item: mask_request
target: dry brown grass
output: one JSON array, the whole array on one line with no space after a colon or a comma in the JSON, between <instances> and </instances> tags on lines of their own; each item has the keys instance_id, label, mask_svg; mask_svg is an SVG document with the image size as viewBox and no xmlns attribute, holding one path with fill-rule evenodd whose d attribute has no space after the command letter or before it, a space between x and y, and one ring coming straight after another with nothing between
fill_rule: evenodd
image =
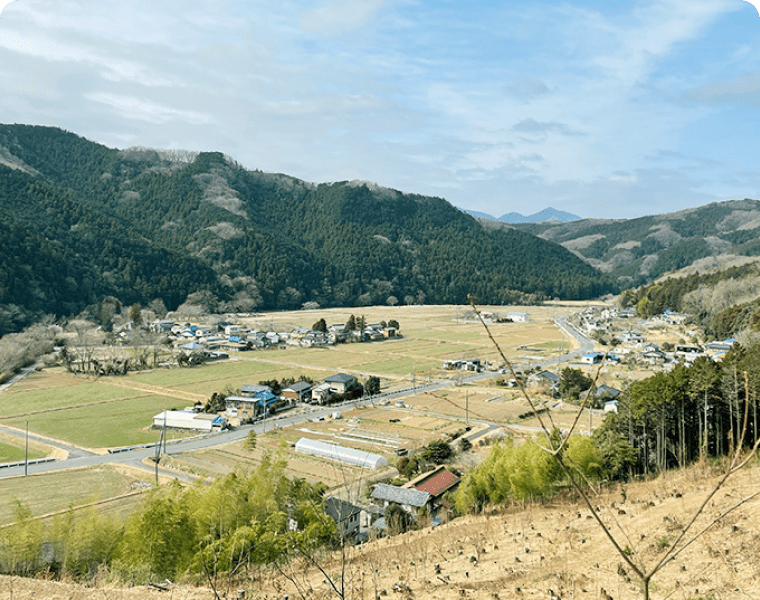
<instances>
[{"instance_id":1,"label":"dry brown grass","mask_svg":"<svg viewBox=\"0 0 760 600\"><path fill-rule=\"evenodd\" d=\"M588 511L569 497L548 504L518 505L496 508L486 515L465 517L440 526L379 540L351 550L347 567L347 600L397 599L446 600L469 598L496 600L516 598L549 599L549 590L564 600L599 600L603 589L613 600L637 600L640 596L638 585L619 567L620 561ZM756 597L760 586L760 501L752 501L722 520L653 579L652 598L743 600ZM638 557L650 565L660 558L662 540L676 534L718 480L718 469L697 465L687 470L669 473L648 482L616 486L593 496L603 519ZM175 600L204 600L213 596L207 588L179 587L163 594L143 588L121 589L102 583L94 589L68 584L0 577L0 599L13 598L24 600L33 598L103 600L170 597ZM288 581L265 569L258 580L238 580L222 587L234 599L237 589L246 589L248 598L299 598L298 593ZM720 512L760 486L760 466L754 465L732 477L701 520L706 524ZM308 598L334 598L322 574L294 564L300 580L314 591ZM335 577L341 565L337 555L323 558L326 571Z\"/></svg>"}]
</instances>

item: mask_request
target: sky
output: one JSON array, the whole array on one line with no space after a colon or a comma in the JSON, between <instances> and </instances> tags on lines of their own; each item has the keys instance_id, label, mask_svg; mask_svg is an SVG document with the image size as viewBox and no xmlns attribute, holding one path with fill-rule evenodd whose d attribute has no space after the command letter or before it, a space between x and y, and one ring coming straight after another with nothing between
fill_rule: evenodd
<instances>
[{"instance_id":1,"label":"sky","mask_svg":"<svg viewBox=\"0 0 760 600\"><path fill-rule=\"evenodd\" d=\"M498 216L513 211L528 215L549 206L587 218L628 218L675 211L727 199L760 198L760 165L756 152L760 135L760 14L745 0L536 1L488 0L217 0L213 2L163 0L14 0L0 12L0 122L57 126L113 148L138 147L224 152L249 169L283 173L315 183L360 179L405 192L443 197L458 207Z\"/></svg>"}]
</instances>

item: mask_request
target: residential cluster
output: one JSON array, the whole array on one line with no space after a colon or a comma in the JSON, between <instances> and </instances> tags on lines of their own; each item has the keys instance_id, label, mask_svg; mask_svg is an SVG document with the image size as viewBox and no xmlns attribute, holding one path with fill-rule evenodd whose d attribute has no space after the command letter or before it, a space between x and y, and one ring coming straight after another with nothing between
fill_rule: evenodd
<instances>
[{"instance_id":1,"label":"residential cluster","mask_svg":"<svg viewBox=\"0 0 760 600\"><path fill-rule=\"evenodd\" d=\"M299 403L326 405L333 403L337 399L360 396L365 389L356 377L343 373L336 373L315 384L305 380L296 381L276 393L270 386L262 384L244 384L235 394L224 397L224 409L216 413L204 412L204 406L200 403L182 410L166 410L154 416L153 421L154 428L167 427L196 430L208 432L221 430L255 422L275 413L292 407Z\"/></svg>"},{"instance_id":2,"label":"residential cluster","mask_svg":"<svg viewBox=\"0 0 760 600\"><path fill-rule=\"evenodd\" d=\"M290 331L284 331L249 329L237 324L221 321L208 325L200 325L188 323L178 323L170 319L160 319L151 323L150 328L152 332L166 335L171 343L178 349L190 352L202 352L207 354L209 358L225 358L229 351L245 351L286 346L317 347L349 342L365 342L382 340L398 336L398 325L395 321L391 323L364 324L361 328L351 327L344 324L335 324L319 329L300 326Z\"/></svg>"},{"instance_id":3,"label":"residential cluster","mask_svg":"<svg viewBox=\"0 0 760 600\"><path fill-rule=\"evenodd\" d=\"M634 364L643 366L668 368L678 363L689 365L699 357L704 356L719 362L735 342L733 338L701 344L697 340L699 334L696 329L685 328L681 341L657 343L648 339L648 331L662 328L666 326L685 325L690 315L669 310L648 319L638 319L637 324L641 329L631 327L621 330L617 327L621 319L630 321L636 319L634 308L618 309L613 307L602 310L591 308L579 315L579 328L589 336L607 343L611 346L608 352L593 352L585 354L581 359L581 363L591 365L600 364L606 355L606 362Z\"/></svg>"}]
</instances>

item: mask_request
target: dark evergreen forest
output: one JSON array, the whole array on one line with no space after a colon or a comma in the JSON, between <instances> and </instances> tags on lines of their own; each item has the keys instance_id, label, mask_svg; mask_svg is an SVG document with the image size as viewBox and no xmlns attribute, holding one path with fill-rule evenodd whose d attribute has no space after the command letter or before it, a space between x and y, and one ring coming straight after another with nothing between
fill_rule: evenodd
<instances>
[{"instance_id":1,"label":"dark evergreen forest","mask_svg":"<svg viewBox=\"0 0 760 600\"><path fill-rule=\"evenodd\" d=\"M170 310L180 305L191 292L208 291L230 310L295 309L310 301L323 306L355 306L387 303L463 303L470 293L482 304L540 301L545 298L585 299L616 291L608 278L560 246L514 229L486 231L478 222L443 200L348 182L314 185L283 175L249 171L217 152L178 157L151 150L114 150L56 128L14 125L0 128L0 217L5 233L0 244L0 334L16 330L43 315L69 316L112 296L124 304L143 304L160 298Z\"/></svg>"}]
</instances>

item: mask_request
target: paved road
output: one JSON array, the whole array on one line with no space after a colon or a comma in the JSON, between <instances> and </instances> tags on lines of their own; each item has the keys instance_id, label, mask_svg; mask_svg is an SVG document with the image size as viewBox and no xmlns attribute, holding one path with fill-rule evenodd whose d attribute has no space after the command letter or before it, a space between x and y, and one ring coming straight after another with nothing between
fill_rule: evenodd
<instances>
[{"instance_id":1,"label":"paved road","mask_svg":"<svg viewBox=\"0 0 760 600\"><path fill-rule=\"evenodd\" d=\"M247 437L251 429L259 434L277 427L281 428L299 424L322 417L327 419L333 412L351 409L359 405L370 406L380 401L388 400L392 402L418 393L431 392L452 386L452 380L435 380L383 393L376 396L329 407L311 408L238 428L234 430L195 439L167 443L167 454L173 454L194 451L230 443ZM155 447L139 448L115 454L96 454L84 449L30 434L29 438L64 450L69 454L67 459L54 462L29 465L28 473L42 473L65 469L115 463L130 465L146 471L146 479L151 479L154 467L143 461L155 455ZM528 368L545 367L578 359L585 353L593 350L594 343L568 322L566 317L558 317L554 321L559 328L578 342L580 347L571 352L521 366L520 370ZM462 379L462 383L475 383L495 377L495 372L471 373ZM0 468L0 478L24 475L24 466ZM477 437L502 426L494 422L478 421L487 427L472 436ZM176 471L159 468L160 473L186 480L193 478ZM25 434L9 428L0 427L2 431L21 437ZM13 379L16 381L35 369L35 365ZM518 429L534 430L528 427L511 426Z\"/></svg>"}]
</instances>

